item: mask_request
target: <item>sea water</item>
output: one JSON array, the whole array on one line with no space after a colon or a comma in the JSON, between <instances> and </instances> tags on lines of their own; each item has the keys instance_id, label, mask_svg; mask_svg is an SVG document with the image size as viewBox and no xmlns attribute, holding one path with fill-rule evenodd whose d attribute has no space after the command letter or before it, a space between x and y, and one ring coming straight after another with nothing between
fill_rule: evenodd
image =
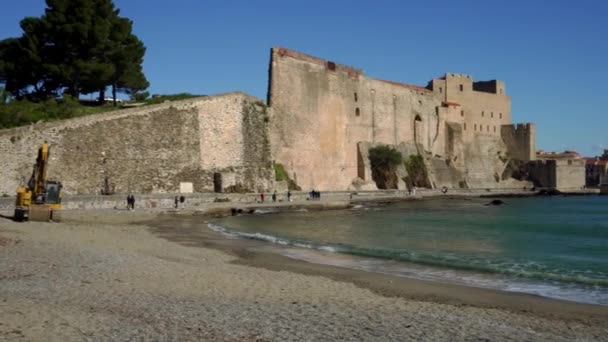
<instances>
[{"instance_id":1,"label":"sea water","mask_svg":"<svg viewBox=\"0 0 608 342\"><path fill-rule=\"evenodd\" d=\"M441 199L410 201L390 204L360 205L348 210L320 211L274 212L228 217L209 225L212 229L238 237L256 239L284 246L280 252L290 257L314 262L415 278L527 293L580 302L608 305L608 196L582 196L574 197L504 198L505 206L488 206L489 199Z\"/></svg>"}]
</instances>

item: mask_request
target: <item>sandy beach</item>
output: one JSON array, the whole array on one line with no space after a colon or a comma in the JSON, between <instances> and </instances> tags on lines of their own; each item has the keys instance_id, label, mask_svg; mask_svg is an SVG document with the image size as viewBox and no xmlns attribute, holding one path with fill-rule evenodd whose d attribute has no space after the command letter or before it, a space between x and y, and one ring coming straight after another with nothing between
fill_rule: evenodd
<instances>
[{"instance_id":1,"label":"sandy beach","mask_svg":"<svg viewBox=\"0 0 608 342\"><path fill-rule=\"evenodd\" d=\"M201 227L209 217L188 211L167 212L144 210L73 210L64 212L62 223L17 223L0 217L0 340L21 341L179 341L198 340L221 341L430 341L608 341L608 307L580 304L526 295L415 280L308 263L252 249L254 242L231 239Z\"/></svg>"}]
</instances>

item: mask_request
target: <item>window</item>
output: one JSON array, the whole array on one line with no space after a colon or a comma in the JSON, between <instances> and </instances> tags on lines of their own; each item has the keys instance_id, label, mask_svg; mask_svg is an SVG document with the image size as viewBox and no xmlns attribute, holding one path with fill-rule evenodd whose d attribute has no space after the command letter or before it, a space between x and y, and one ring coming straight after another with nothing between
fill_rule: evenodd
<instances>
[{"instance_id":1,"label":"window","mask_svg":"<svg viewBox=\"0 0 608 342\"><path fill-rule=\"evenodd\" d=\"M491 131L490 130L490 128L488 124L487 126L487 132Z\"/></svg>"},{"instance_id":2,"label":"window","mask_svg":"<svg viewBox=\"0 0 608 342\"><path fill-rule=\"evenodd\" d=\"M474 124L474 129L476 132L477 128L477 124Z\"/></svg>"},{"instance_id":3,"label":"window","mask_svg":"<svg viewBox=\"0 0 608 342\"><path fill-rule=\"evenodd\" d=\"M502 118L502 113L499 113L499 118L503 119Z\"/></svg>"},{"instance_id":4,"label":"window","mask_svg":"<svg viewBox=\"0 0 608 342\"><path fill-rule=\"evenodd\" d=\"M496 133L496 126L494 126L493 129L494 133Z\"/></svg>"},{"instance_id":5,"label":"window","mask_svg":"<svg viewBox=\"0 0 608 342\"><path fill-rule=\"evenodd\" d=\"M460 86L459 87L461 92L462 92L464 88L462 83L461 85L460 83Z\"/></svg>"},{"instance_id":6,"label":"window","mask_svg":"<svg viewBox=\"0 0 608 342\"><path fill-rule=\"evenodd\" d=\"M360 116L360 108L358 107L357 106L355 112L356 116Z\"/></svg>"},{"instance_id":7,"label":"window","mask_svg":"<svg viewBox=\"0 0 608 342\"><path fill-rule=\"evenodd\" d=\"M491 112L491 118L493 118L493 112Z\"/></svg>"},{"instance_id":8,"label":"window","mask_svg":"<svg viewBox=\"0 0 608 342\"><path fill-rule=\"evenodd\" d=\"M485 114L483 110L481 113L482 118L483 117L484 117Z\"/></svg>"},{"instance_id":9,"label":"window","mask_svg":"<svg viewBox=\"0 0 608 342\"><path fill-rule=\"evenodd\" d=\"M439 92L442 93L442 87L439 87Z\"/></svg>"},{"instance_id":10,"label":"window","mask_svg":"<svg viewBox=\"0 0 608 342\"><path fill-rule=\"evenodd\" d=\"M330 61L328 61L327 64L327 69L331 71L335 71L336 69L336 64L334 62Z\"/></svg>"},{"instance_id":11,"label":"window","mask_svg":"<svg viewBox=\"0 0 608 342\"><path fill-rule=\"evenodd\" d=\"M464 117L464 111L461 111L461 117Z\"/></svg>"},{"instance_id":12,"label":"window","mask_svg":"<svg viewBox=\"0 0 608 342\"><path fill-rule=\"evenodd\" d=\"M354 94L354 101L357 102L358 100L358 96L356 92Z\"/></svg>"},{"instance_id":13,"label":"window","mask_svg":"<svg viewBox=\"0 0 608 342\"><path fill-rule=\"evenodd\" d=\"M466 126L467 128L466 124L465 122L463 126L464 130L466 130Z\"/></svg>"}]
</instances>

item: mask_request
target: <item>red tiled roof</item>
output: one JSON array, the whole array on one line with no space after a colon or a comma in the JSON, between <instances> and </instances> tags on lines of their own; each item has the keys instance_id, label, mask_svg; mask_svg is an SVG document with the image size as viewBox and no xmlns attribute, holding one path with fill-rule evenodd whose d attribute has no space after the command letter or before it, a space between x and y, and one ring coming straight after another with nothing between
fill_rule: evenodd
<instances>
[{"instance_id":1,"label":"red tiled roof","mask_svg":"<svg viewBox=\"0 0 608 342\"><path fill-rule=\"evenodd\" d=\"M586 158L586 165L608 165L608 160L597 160L594 158Z\"/></svg>"},{"instance_id":2,"label":"red tiled roof","mask_svg":"<svg viewBox=\"0 0 608 342\"><path fill-rule=\"evenodd\" d=\"M411 89L422 91L431 91L425 87L398 82L380 79L376 79L376 80L399 86L400 86Z\"/></svg>"}]
</instances>

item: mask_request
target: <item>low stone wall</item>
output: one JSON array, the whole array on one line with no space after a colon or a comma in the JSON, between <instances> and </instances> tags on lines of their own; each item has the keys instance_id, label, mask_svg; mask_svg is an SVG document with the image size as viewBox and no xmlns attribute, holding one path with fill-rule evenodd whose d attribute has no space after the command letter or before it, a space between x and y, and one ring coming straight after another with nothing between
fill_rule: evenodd
<instances>
[{"instance_id":1,"label":"low stone wall","mask_svg":"<svg viewBox=\"0 0 608 342\"><path fill-rule=\"evenodd\" d=\"M348 201L357 202L379 200L390 200L401 198L432 198L461 196L466 197L478 197L486 195L506 195L535 194L532 192L514 188L512 189L450 189L445 193L440 189L418 189L413 193L403 190L352 191L321 192L321 201ZM260 203L260 193L229 194L215 193L196 193L194 194L183 194L186 202L178 204L180 208L196 209L198 207L208 207L216 205L223 207ZM86 209L126 209L126 193L125 195L97 196L82 195L78 196L67 196L63 198L63 209L67 210ZM182 196L182 194L146 194L144 195L135 195L136 201L135 205L136 209L174 209L175 196ZM294 204L308 202L309 198L309 192L292 192L292 200ZM0 201L0 209L9 210L14 208L15 197L2 197ZM277 193L277 203L287 202L286 192ZM272 192L265 193L265 204L272 204Z\"/></svg>"},{"instance_id":2,"label":"low stone wall","mask_svg":"<svg viewBox=\"0 0 608 342\"><path fill-rule=\"evenodd\" d=\"M123 110L59 121L29 125L0 131L0 194L12 194L19 185L28 181L41 143L46 141L50 144L49 179L62 181L65 195L98 194L106 190L111 193L174 193L180 191L180 183L191 183L195 192L214 191L214 178L221 179L222 190L234 187L250 191L272 188L273 176L268 133L266 107L260 99L236 92Z\"/></svg>"}]
</instances>

